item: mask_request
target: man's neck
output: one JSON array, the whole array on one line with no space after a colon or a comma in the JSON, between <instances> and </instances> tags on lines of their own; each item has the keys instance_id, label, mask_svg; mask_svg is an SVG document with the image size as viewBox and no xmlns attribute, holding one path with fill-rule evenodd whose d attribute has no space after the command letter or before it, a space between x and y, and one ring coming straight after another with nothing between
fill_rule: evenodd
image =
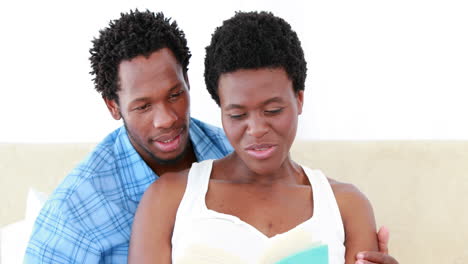
<instances>
[{"instance_id":1,"label":"man's neck","mask_svg":"<svg viewBox=\"0 0 468 264\"><path fill-rule=\"evenodd\" d=\"M150 164L151 169L160 177L162 177L165 173L170 172L177 172L185 170L191 167L192 163L193 163L197 161L193 148L193 147L190 143L190 145L187 149L185 154L181 159L174 163L168 164L154 163Z\"/></svg>"}]
</instances>

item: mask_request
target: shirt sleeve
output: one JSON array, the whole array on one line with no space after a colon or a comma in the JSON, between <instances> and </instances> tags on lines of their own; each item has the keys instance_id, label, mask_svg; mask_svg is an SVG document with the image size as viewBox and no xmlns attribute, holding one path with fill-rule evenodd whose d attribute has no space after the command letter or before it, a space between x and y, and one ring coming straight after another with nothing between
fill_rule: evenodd
<instances>
[{"instance_id":1,"label":"shirt sleeve","mask_svg":"<svg viewBox=\"0 0 468 264\"><path fill-rule=\"evenodd\" d=\"M36 220L26 251L24 259L24 263L69 263L99 263L101 254L98 246L92 240L92 236L80 230L79 226L72 221L68 220L60 210L58 204L51 201L47 201Z\"/></svg>"}]
</instances>

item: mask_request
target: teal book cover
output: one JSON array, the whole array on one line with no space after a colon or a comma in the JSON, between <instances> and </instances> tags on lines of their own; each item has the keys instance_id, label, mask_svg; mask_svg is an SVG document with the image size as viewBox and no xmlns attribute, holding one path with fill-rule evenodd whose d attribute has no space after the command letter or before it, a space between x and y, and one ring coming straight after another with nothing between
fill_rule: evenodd
<instances>
[{"instance_id":1,"label":"teal book cover","mask_svg":"<svg viewBox=\"0 0 468 264\"><path fill-rule=\"evenodd\" d=\"M277 262L274 264L328 264L328 245L322 245L316 247L310 248L296 253L292 255L288 256Z\"/></svg>"}]
</instances>

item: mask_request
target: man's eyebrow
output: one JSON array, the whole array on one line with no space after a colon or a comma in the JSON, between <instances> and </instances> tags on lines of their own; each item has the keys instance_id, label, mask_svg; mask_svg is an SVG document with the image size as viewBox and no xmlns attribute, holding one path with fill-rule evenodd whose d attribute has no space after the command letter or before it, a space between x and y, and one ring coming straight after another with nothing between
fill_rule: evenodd
<instances>
[{"instance_id":1,"label":"man's eyebrow","mask_svg":"<svg viewBox=\"0 0 468 264\"><path fill-rule=\"evenodd\" d=\"M130 104L137 103L135 102L145 101L149 100L149 97L140 97L138 98L137 98L131 101Z\"/></svg>"},{"instance_id":2,"label":"man's eyebrow","mask_svg":"<svg viewBox=\"0 0 468 264\"><path fill-rule=\"evenodd\" d=\"M141 97L137 98L131 101L130 104L142 101L145 101L150 99L150 97ZM174 84L171 88L167 90L168 93L172 92L174 90L178 89L181 85L180 81L179 83Z\"/></svg>"},{"instance_id":3,"label":"man's eyebrow","mask_svg":"<svg viewBox=\"0 0 468 264\"><path fill-rule=\"evenodd\" d=\"M176 89L177 89L183 85L181 84L183 83L179 82L175 84L168 90L170 92Z\"/></svg>"}]
</instances>

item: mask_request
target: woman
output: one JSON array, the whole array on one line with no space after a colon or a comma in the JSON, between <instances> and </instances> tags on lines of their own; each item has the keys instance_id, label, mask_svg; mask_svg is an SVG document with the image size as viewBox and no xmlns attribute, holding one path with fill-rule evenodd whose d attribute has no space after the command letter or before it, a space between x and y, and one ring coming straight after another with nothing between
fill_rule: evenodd
<instances>
[{"instance_id":1,"label":"woman","mask_svg":"<svg viewBox=\"0 0 468 264\"><path fill-rule=\"evenodd\" d=\"M328 263L354 263L356 252L364 250L378 251L374 217L370 203L354 186L328 179L319 171L311 170L296 163L290 158L289 151L296 134L298 118L302 111L306 70L306 64L300 42L288 23L270 13L244 13L240 12L217 28L208 47L205 62L205 80L209 93L221 108L223 128L235 151L223 159L192 164L192 169L181 174L166 175L151 185L142 199L135 217L130 245L129 262L134 263L275 263L281 258L297 253L318 244L328 246ZM272 257L272 250L279 258Z\"/></svg>"}]
</instances>

